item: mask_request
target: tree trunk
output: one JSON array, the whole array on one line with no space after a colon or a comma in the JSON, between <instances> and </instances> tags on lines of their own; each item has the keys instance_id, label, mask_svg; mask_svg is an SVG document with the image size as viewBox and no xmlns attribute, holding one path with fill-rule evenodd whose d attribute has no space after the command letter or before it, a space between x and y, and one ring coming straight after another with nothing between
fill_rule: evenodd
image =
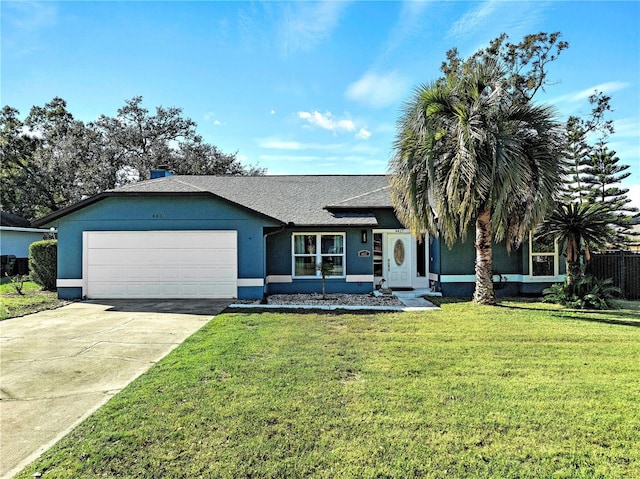
<instances>
[{"instance_id":1,"label":"tree trunk","mask_svg":"<svg viewBox=\"0 0 640 479\"><path fill-rule=\"evenodd\" d=\"M571 261L567 258L566 265L567 271L566 282L569 287L573 288L577 285L581 278L582 274L581 266L579 261Z\"/></svg>"},{"instance_id":2,"label":"tree trunk","mask_svg":"<svg viewBox=\"0 0 640 479\"><path fill-rule=\"evenodd\" d=\"M476 235L475 240L476 256L475 269L476 279L475 290L473 298L474 302L481 304L492 305L496 304L495 294L493 284L491 222L491 215L489 210L485 210L480 214L476 220Z\"/></svg>"},{"instance_id":3,"label":"tree trunk","mask_svg":"<svg viewBox=\"0 0 640 479\"><path fill-rule=\"evenodd\" d=\"M567 238L566 265L566 283L572 293L573 293L575 287L579 282L582 276L582 273L580 261L580 239L576 235L572 234Z\"/></svg>"}]
</instances>

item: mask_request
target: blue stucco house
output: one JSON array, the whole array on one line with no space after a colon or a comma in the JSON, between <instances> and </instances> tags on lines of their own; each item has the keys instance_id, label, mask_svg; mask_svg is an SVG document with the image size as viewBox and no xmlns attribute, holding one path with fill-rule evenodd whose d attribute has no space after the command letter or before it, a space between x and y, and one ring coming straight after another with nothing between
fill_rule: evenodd
<instances>
[{"instance_id":1,"label":"blue stucco house","mask_svg":"<svg viewBox=\"0 0 640 479\"><path fill-rule=\"evenodd\" d=\"M221 176L166 176L156 171L156 178L104 192L39 220L38 225L58 228L58 290L60 298L224 298L257 299L276 293L319 292L321 288L320 265L325 265L327 292L368 293L383 283L386 288L436 291L446 295L470 296L474 286L474 249L472 239L449 249L435 236L414 237L397 219L390 199L388 177L384 175L330 175L229 177ZM551 282L562 280L557 245L534 246L529 242L510 255L498 244L494 249L498 294L538 293Z\"/></svg>"},{"instance_id":2,"label":"blue stucco house","mask_svg":"<svg viewBox=\"0 0 640 479\"><path fill-rule=\"evenodd\" d=\"M50 229L34 228L28 220L19 216L0 210L0 275L26 274L28 271L28 265L29 247L34 242L42 240L50 234Z\"/></svg>"}]
</instances>

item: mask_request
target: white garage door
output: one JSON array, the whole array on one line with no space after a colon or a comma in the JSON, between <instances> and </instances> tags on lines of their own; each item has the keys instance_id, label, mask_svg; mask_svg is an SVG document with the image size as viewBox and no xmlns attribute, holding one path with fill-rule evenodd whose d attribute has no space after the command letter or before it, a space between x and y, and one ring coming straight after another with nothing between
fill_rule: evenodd
<instances>
[{"instance_id":1,"label":"white garage door","mask_svg":"<svg viewBox=\"0 0 640 479\"><path fill-rule=\"evenodd\" d=\"M144 231L138 232L108 231L103 232L85 232L83 238L83 261L84 295L91 299L112 298L237 298L237 231Z\"/></svg>"}]
</instances>

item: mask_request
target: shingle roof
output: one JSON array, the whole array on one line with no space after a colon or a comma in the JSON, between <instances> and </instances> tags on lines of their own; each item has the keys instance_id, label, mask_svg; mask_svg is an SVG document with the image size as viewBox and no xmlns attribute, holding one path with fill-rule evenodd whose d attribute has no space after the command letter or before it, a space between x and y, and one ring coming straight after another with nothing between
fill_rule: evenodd
<instances>
[{"instance_id":1,"label":"shingle roof","mask_svg":"<svg viewBox=\"0 0 640 479\"><path fill-rule=\"evenodd\" d=\"M387 183L386 185L378 189L364 193L354 197L345 199L333 204L327 206L331 210L359 208L387 208L391 207L391 202L389 192L389 186Z\"/></svg>"},{"instance_id":2,"label":"shingle roof","mask_svg":"<svg viewBox=\"0 0 640 479\"><path fill-rule=\"evenodd\" d=\"M21 217L4 211L0 211L0 226L17 227L31 227L31 223L26 219Z\"/></svg>"},{"instance_id":3,"label":"shingle roof","mask_svg":"<svg viewBox=\"0 0 640 479\"><path fill-rule=\"evenodd\" d=\"M392 208L389 192L388 176L382 175L337 175L233 176L170 176L129 185L110 191L113 195L132 193L143 194L174 194L211 193L233 203L238 204L284 223L293 223L297 225L377 225L373 213L362 211L377 208Z\"/></svg>"}]
</instances>

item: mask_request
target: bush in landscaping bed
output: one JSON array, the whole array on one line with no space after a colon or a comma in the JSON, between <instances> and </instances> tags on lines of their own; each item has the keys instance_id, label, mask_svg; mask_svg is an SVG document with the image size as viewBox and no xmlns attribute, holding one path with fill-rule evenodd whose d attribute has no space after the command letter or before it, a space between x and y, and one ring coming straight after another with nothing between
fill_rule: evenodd
<instances>
[{"instance_id":1,"label":"bush in landscaping bed","mask_svg":"<svg viewBox=\"0 0 640 479\"><path fill-rule=\"evenodd\" d=\"M613 306L612 300L617 297L621 297L621 290L613 285L613 282L611 278L601 280L592 276L584 275L575 285L561 284L555 284L543 291L544 298L543 301L559 304L570 308L585 309L611 309Z\"/></svg>"},{"instance_id":2,"label":"bush in landscaping bed","mask_svg":"<svg viewBox=\"0 0 640 479\"><path fill-rule=\"evenodd\" d=\"M45 240L31 243L29 253L29 266L32 280L42 286L44 290L52 291L56 291L57 267L57 240Z\"/></svg>"}]
</instances>

